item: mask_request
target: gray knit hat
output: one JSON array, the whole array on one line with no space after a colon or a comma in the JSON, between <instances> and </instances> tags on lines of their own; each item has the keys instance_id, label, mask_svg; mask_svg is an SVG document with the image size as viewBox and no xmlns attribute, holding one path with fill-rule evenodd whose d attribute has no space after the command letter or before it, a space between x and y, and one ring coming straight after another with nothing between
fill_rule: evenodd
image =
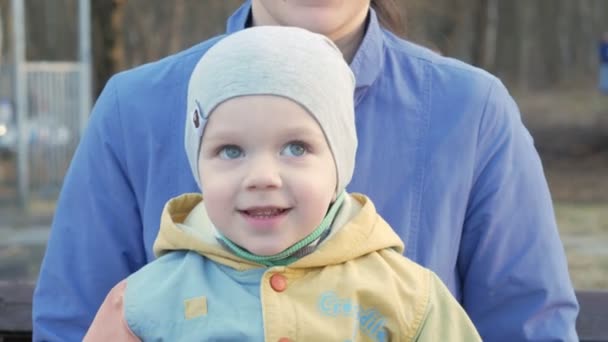
<instances>
[{"instance_id":1,"label":"gray knit hat","mask_svg":"<svg viewBox=\"0 0 608 342\"><path fill-rule=\"evenodd\" d=\"M219 104L234 97L250 95L276 95L290 99L304 107L316 119L324 133L336 164L338 194L348 185L353 173L357 141L354 117L354 76L338 48L326 37L300 28L275 26L262 26L245 29L225 37L208 50L195 66L188 85L187 114L185 133L185 148L192 172L200 189L201 185L198 169L198 158L202 135L209 116Z\"/></svg>"}]
</instances>

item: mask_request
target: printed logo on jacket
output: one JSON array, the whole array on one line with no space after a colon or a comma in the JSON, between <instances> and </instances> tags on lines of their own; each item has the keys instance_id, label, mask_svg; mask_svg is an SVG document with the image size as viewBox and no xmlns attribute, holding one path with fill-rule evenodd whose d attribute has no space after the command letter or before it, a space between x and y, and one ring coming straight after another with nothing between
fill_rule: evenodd
<instances>
[{"instance_id":1,"label":"printed logo on jacket","mask_svg":"<svg viewBox=\"0 0 608 342\"><path fill-rule=\"evenodd\" d=\"M372 307L364 307L357 304L353 304L353 300L346 298L340 298L334 291L328 291L321 294L318 301L318 307L323 315L333 317L351 317L356 320L355 328L352 336L353 340L357 334L357 330L361 330L365 335L378 342L387 340L387 334L384 325L387 319L378 310Z\"/></svg>"}]
</instances>

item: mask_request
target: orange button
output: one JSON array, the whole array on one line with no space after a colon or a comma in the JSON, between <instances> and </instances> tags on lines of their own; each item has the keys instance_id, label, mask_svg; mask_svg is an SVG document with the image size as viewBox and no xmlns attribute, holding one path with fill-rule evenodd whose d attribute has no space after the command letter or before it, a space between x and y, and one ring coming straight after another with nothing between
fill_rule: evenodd
<instances>
[{"instance_id":1,"label":"orange button","mask_svg":"<svg viewBox=\"0 0 608 342\"><path fill-rule=\"evenodd\" d=\"M273 289L278 292L280 292L284 291L287 287L287 279L281 274L276 273L270 277L270 284Z\"/></svg>"},{"instance_id":2,"label":"orange button","mask_svg":"<svg viewBox=\"0 0 608 342\"><path fill-rule=\"evenodd\" d=\"M292 340L286 337L283 337L279 339L278 342L291 342Z\"/></svg>"}]
</instances>

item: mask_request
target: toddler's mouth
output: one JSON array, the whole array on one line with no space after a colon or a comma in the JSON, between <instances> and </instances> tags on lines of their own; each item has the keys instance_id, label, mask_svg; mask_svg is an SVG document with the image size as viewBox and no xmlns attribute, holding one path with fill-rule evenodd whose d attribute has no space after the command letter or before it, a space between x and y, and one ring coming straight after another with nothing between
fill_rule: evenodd
<instances>
[{"instance_id":1,"label":"toddler's mouth","mask_svg":"<svg viewBox=\"0 0 608 342\"><path fill-rule=\"evenodd\" d=\"M271 218L277 216L283 215L290 210L290 208L268 207L254 207L256 208L251 208L243 210L238 210L243 214L253 218L260 218L258 219Z\"/></svg>"}]
</instances>

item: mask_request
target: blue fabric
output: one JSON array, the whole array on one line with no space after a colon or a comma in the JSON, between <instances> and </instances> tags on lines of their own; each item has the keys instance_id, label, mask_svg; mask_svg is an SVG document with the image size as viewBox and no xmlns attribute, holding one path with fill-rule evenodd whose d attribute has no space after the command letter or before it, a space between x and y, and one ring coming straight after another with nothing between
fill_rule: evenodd
<instances>
[{"instance_id":1,"label":"blue fabric","mask_svg":"<svg viewBox=\"0 0 608 342\"><path fill-rule=\"evenodd\" d=\"M267 269L259 269L240 271L218 264L194 252L179 251L166 254L128 278L124 299L125 319L131 331L143 341L156 341L161 337L166 341L201 341L201 336L205 336L204 341L264 341L264 329L260 296L260 280ZM205 297L207 304L207 314L200 317L186 319L184 302L188 299ZM238 303L238 306L225 306L220 303Z\"/></svg>"},{"instance_id":2,"label":"blue fabric","mask_svg":"<svg viewBox=\"0 0 608 342\"><path fill-rule=\"evenodd\" d=\"M604 64L608 64L608 41L601 41L599 44L599 55L600 63Z\"/></svg>"},{"instance_id":3,"label":"blue fabric","mask_svg":"<svg viewBox=\"0 0 608 342\"><path fill-rule=\"evenodd\" d=\"M356 111L359 146L354 177L348 191L368 193L380 212L405 241L407 256L436 272L466 309L485 340L576 340L575 321L578 310L542 166L528 131L522 124L518 108L500 81L483 71L402 40L381 29L373 12L366 35L351 65L357 78ZM65 180L34 299L34 340L80 340L110 288L154 258L152 248L164 203L173 196L197 190L183 150L183 123L185 119L187 79L197 60L215 40L210 40L163 60L116 75L108 83L95 106L89 124ZM228 21L228 32L244 28L249 10L249 1Z\"/></svg>"},{"instance_id":4,"label":"blue fabric","mask_svg":"<svg viewBox=\"0 0 608 342\"><path fill-rule=\"evenodd\" d=\"M599 44L599 58L600 62L599 69L599 81L598 86L600 91L605 94L608 94L608 41L601 41Z\"/></svg>"},{"instance_id":5,"label":"blue fabric","mask_svg":"<svg viewBox=\"0 0 608 342\"><path fill-rule=\"evenodd\" d=\"M599 78L599 88L601 92L608 95L608 63L605 63L600 65Z\"/></svg>"}]
</instances>

